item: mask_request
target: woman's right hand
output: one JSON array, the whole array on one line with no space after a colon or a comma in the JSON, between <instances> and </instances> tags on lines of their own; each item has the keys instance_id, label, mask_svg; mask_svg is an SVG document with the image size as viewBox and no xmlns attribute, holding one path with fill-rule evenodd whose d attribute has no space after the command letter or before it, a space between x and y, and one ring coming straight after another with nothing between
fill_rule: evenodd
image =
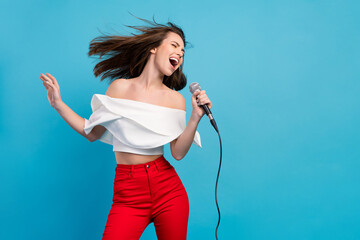
<instances>
[{"instance_id":1,"label":"woman's right hand","mask_svg":"<svg viewBox=\"0 0 360 240\"><path fill-rule=\"evenodd\" d=\"M43 73L41 73L40 78L43 82L43 84L45 87L47 91L47 95L49 102L52 107L56 109L60 104L62 101L60 94L60 88L58 83L56 79L50 74L48 73L47 72L45 76Z\"/></svg>"}]
</instances>

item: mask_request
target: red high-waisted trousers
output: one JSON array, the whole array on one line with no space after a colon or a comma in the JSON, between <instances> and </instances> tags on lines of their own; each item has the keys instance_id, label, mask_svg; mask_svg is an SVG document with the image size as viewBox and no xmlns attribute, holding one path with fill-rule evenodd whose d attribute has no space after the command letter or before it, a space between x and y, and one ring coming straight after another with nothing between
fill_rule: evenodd
<instances>
[{"instance_id":1,"label":"red high-waisted trousers","mask_svg":"<svg viewBox=\"0 0 360 240\"><path fill-rule=\"evenodd\" d=\"M131 165L117 164L114 185L113 203L109 213L102 240L138 240L146 227L152 222L154 222L157 238L160 240L186 240L189 211L189 203L186 191L180 179L172 165L162 156L155 160L145 164Z\"/></svg>"}]
</instances>

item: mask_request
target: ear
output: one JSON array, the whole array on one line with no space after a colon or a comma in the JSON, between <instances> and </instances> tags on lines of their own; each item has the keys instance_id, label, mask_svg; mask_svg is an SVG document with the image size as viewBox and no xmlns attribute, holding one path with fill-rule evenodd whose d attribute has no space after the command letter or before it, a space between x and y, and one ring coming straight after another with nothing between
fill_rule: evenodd
<instances>
[{"instance_id":1,"label":"ear","mask_svg":"<svg viewBox=\"0 0 360 240\"><path fill-rule=\"evenodd\" d=\"M154 54L155 54L157 50L157 48L154 48L149 51Z\"/></svg>"}]
</instances>

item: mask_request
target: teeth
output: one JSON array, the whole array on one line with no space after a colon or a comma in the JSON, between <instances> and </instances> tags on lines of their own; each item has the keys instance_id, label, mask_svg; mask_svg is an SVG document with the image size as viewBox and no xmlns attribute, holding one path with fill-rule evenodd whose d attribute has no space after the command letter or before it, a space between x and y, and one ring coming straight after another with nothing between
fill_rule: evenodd
<instances>
[{"instance_id":1,"label":"teeth","mask_svg":"<svg viewBox=\"0 0 360 240\"><path fill-rule=\"evenodd\" d=\"M178 60L175 58L171 57L170 60L175 60L176 62L176 64L178 64Z\"/></svg>"}]
</instances>

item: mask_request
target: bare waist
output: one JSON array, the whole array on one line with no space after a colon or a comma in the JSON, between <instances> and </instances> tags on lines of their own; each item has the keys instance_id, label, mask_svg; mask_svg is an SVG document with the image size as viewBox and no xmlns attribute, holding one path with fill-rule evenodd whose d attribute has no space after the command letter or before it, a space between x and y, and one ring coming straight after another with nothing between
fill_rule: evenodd
<instances>
[{"instance_id":1,"label":"bare waist","mask_svg":"<svg viewBox=\"0 0 360 240\"><path fill-rule=\"evenodd\" d=\"M124 164L131 165L142 164L150 162L162 156L163 155L143 155L125 152L114 151L117 164Z\"/></svg>"}]
</instances>

